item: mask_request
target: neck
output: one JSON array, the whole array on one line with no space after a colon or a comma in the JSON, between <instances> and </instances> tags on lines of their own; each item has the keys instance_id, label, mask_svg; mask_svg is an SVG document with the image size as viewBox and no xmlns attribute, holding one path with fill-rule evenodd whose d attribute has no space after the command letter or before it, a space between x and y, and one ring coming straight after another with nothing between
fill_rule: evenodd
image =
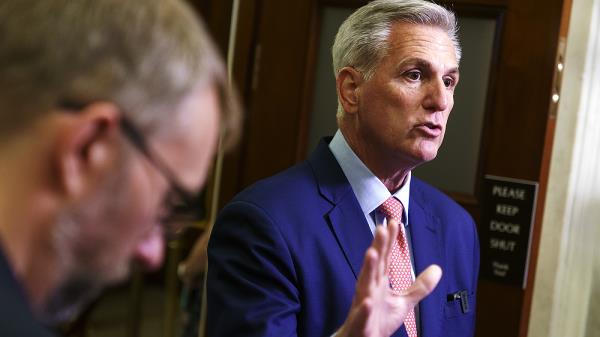
<instances>
[{"instance_id":1,"label":"neck","mask_svg":"<svg viewBox=\"0 0 600 337\"><path fill-rule=\"evenodd\" d=\"M379 152L379 147L375 146L371 146L358 138L356 133L340 125L340 129L345 139L349 146L358 157L386 187L390 193L394 193L403 186L407 176L415 166L401 160L397 160L388 154Z\"/></svg>"},{"instance_id":2,"label":"neck","mask_svg":"<svg viewBox=\"0 0 600 337\"><path fill-rule=\"evenodd\" d=\"M36 190L36 186L44 186L34 177L43 177L42 171L49 172L50 168L44 164L44 159L36 155L35 151L26 151L18 145L0 148L0 177L0 234L0 244L11 268L27 294L30 303L34 309L39 308L55 285L57 280L57 261L52 242L53 204L49 194L42 191Z\"/></svg>"}]
</instances>

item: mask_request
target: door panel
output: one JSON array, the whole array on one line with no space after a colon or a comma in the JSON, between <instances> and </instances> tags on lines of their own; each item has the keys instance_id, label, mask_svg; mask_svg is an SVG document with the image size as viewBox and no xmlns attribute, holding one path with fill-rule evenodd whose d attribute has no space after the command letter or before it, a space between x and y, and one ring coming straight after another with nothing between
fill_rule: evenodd
<instances>
[{"instance_id":1,"label":"door panel","mask_svg":"<svg viewBox=\"0 0 600 337\"><path fill-rule=\"evenodd\" d=\"M338 29L342 22L353 12L353 8L330 6L325 6L320 9L321 24L318 34L318 47L316 55L316 65L313 88L312 99L312 104L310 112L310 122L308 126L307 151L307 156L316 146L321 138L326 135L333 135L337 129L336 118L337 105L336 86L332 63L331 49Z\"/></svg>"}]
</instances>

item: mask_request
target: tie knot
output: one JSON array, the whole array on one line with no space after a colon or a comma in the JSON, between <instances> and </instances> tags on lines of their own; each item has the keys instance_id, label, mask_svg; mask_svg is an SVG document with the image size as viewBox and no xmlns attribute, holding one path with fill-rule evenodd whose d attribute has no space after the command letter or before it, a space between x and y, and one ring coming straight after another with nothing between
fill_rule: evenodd
<instances>
[{"instance_id":1,"label":"tie knot","mask_svg":"<svg viewBox=\"0 0 600 337\"><path fill-rule=\"evenodd\" d=\"M392 196L385 201L379 206L378 210L389 219L395 219L399 222L402 222L403 208L403 204L399 200Z\"/></svg>"}]
</instances>

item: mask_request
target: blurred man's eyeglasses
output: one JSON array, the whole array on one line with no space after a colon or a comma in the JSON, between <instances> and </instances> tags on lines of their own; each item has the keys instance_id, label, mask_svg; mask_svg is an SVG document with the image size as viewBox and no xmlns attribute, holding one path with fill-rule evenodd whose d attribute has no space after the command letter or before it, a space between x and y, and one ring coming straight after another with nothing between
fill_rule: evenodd
<instances>
[{"instance_id":1,"label":"blurred man's eyeglasses","mask_svg":"<svg viewBox=\"0 0 600 337\"><path fill-rule=\"evenodd\" d=\"M174 238L179 234L187 227L200 220L202 215L201 202L203 198L202 192L195 194L188 192L178 181L173 172L165 163L161 158L151 151L145 139L142 134L121 109L120 128L126 138L166 179L170 187L163 202L163 207L159 221L163 227L165 234L168 238ZM87 105L74 102L64 101L60 103L60 107L68 111L78 111L83 109Z\"/></svg>"}]
</instances>

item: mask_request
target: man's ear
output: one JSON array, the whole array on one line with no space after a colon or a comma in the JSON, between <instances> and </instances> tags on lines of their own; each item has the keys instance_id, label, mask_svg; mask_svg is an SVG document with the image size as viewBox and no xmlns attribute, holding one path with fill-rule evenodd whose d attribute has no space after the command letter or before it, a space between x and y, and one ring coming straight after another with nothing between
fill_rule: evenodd
<instances>
[{"instance_id":1,"label":"man's ear","mask_svg":"<svg viewBox=\"0 0 600 337\"><path fill-rule=\"evenodd\" d=\"M53 159L55 164L59 187L67 199L76 199L86 194L89 189L96 185L106 173L113 169L118 158L119 150L118 134L119 122L119 109L112 103L97 102L89 105L81 110L71 114L65 113L64 122L60 125L61 130L57 137L57 144Z\"/></svg>"},{"instance_id":2,"label":"man's ear","mask_svg":"<svg viewBox=\"0 0 600 337\"><path fill-rule=\"evenodd\" d=\"M358 112L359 96L359 88L363 81L363 76L359 71L352 67L343 67L338 73L336 80L336 87L339 100L343 107L345 112L350 114Z\"/></svg>"}]
</instances>

